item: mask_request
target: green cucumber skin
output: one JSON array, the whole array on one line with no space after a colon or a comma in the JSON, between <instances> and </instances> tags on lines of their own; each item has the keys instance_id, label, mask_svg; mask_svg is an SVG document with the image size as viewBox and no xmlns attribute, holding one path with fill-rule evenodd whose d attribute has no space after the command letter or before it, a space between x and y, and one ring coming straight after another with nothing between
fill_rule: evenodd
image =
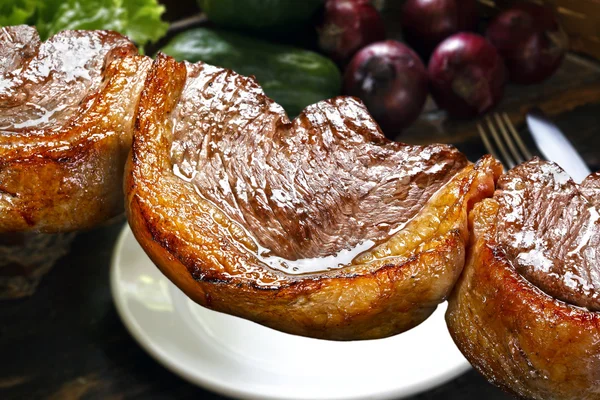
<instances>
[{"instance_id":1,"label":"green cucumber skin","mask_svg":"<svg viewBox=\"0 0 600 400\"><path fill-rule=\"evenodd\" d=\"M207 15L209 19L220 26L238 29L245 29L283 31L289 31L300 25L308 22L315 13L323 4L325 0L198 0L198 4Z\"/></svg>"},{"instance_id":2,"label":"green cucumber skin","mask_svg":"<svg viewBox=\"0 0 600 400\"><path fill-rule=\"evenodd\" d=\"M296 116L308 105L339 95L341 88L341 75L336 65L329 59L311 51L275 44L229 32L202 28L197 28L182 33L173 38L161 51L179 61L186 60L190 62L202 61L212 65L230 69L244 76L255 76L265 93L283 107L291 117Z\"/></svg>"}]
</instances>

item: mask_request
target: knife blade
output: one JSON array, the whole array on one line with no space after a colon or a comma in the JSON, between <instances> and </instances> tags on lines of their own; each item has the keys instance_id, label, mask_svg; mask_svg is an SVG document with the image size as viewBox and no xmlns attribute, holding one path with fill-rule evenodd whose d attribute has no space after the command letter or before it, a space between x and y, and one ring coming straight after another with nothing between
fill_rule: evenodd
<instances>
[{"instance_id":1,"label":"knife blade","mask_svg":"<svg viewBox=\"0 0 600 400\"><path fill-rule=\"evenodd\" d=\"M549 120L541 110L537 109L532 109L527 115L526 119L528 127L539 150L547 160L554 161L568 173L575 182L579 183L585 179L591 172L587 165L571 143L555 124Z\"/></svg>"}]
</instances>

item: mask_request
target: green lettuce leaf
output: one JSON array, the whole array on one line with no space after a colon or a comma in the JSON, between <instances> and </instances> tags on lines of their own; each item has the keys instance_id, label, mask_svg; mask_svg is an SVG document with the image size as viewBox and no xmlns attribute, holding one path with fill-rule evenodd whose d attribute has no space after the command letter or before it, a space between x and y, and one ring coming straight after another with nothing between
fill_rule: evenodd
<instances>
[{"instance_id":1,"label":"green lettuce leaf","mask_svg":"<svg viewBox=\"0 0 600 400\"><path fill-rule=\"evenodd\" d=\"M38 0L0 0L0 26L5 26L26 24L35 12Z\"/></svg>"},{"instance_id":2,"label":"green lettuce leaf","mask_svg":"<svg viewBox=\"0 0 600 400\"><path fill-rule=\"evenodd\" d=\"M160 19L164 11L164 6L158 4L157 0L35 0L38 4L37 16L34 22L43 40L56 33L63 30L84 29L103 29L112 30L122 33L141 46L159 39L167 32L168 24Z\"/></svg>"}]
</instances>

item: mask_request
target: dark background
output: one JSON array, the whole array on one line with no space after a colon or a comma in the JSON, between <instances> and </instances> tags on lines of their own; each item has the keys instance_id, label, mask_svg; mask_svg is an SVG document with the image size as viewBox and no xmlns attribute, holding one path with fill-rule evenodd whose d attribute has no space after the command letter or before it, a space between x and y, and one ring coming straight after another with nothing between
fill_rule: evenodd
<instances>
[{"instance_id":1,"label":"dark background","mask_svg":"<svg viewBox=\"0 0 600 400\"><path fill-rule=\"evenodd\" d=\"M5 400L38 399L67 400L88 399L225 399L223 397L209 392L188 383L165 369L147 354L130 336L120 320L113 303L109 288L109 269L112 250L123 222L78 235L70 254L62 259L44 279L35 295L29 299L0 302L0 398ZM414 399L426 400L441 399L510 399L472 370L455 381Z\"/></svg>"},{"instance_id":2,"label":"dark background","mask_svg":"<svg viewBox=\"0 0 600 400\"><path fill-rule=\"evenodd\" d=\"M126 331L116 312L109 289L109 269L112 250L124 220L114 224L80 234L75 241L71 253L64 257L44 279L35 295L26 299L0 302L0 399L159 399L218 399L222 397L189 384L165 369L147 355ZM543 84L530 87L510 87L499 109L506 112L523 133L527 135L522 123L527 110L534 105L542 107L571 139L593 170L600 169L600 69L593 60L570 55L555 77ZM430 103L418 122L396 139L411 143L445 142L455 144L474 161L485 152L476 130L476 122L450 121ZM451 382L414 398L421 400L446 399L507 399L511 398L489 384L473 370ZM166 17L172 21L188 20L174 25L175 30L200 22L194 0L171 2Z\"/></svg>"}]
</instances>

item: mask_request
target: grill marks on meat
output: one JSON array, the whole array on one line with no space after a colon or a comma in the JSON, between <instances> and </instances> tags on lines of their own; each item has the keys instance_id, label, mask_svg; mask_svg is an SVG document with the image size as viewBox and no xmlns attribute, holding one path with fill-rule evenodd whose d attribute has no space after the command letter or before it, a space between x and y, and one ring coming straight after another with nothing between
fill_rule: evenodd
<instances>
[{"instance_id":1,"label":"grill marks on meat","mask_svg":"<svg viewBox=\"0 0 600 400\"><path fill-rule=\"evenodd\" d=\"M499 180L495 197L500 205L496 225L495 237L501 248L505 249L508 259L525 278L552 297L595 311L600 311L600 204L600 174L592 174L579 186L556 164L535 159L511 170Z\"/></svg>"},{"instance_id":2,"label":"grill marks on meat","mask_svg":"<svg viewBox=\"0 0 600 400\"><path fill-rule=\"evenodd\" d=\"M177 175L194 184L199 194L219 207L231 218L246 228L270 254L290 260L329 256L362 244L382 241L421 210L435 192L468 164L466 158L452 147L442 145L412 146L391 142L385 138L362 104L356 99L336 98L311 105L291 123L281 107L267 98L255 81L226 70L200 63L186 64L188 77L180 99L172 114L173 130L171 157Z\"/></svg>"}]
</instances>

